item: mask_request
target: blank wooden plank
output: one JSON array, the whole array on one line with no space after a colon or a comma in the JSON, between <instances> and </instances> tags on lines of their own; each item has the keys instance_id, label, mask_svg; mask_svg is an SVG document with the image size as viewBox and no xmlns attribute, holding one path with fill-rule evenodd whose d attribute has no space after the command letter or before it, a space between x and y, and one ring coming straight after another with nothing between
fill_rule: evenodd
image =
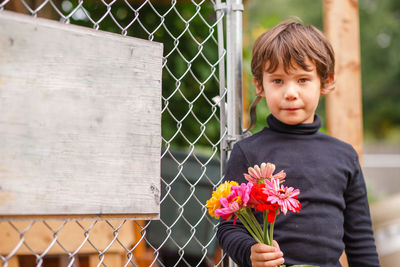
<instances>
[{"instance_id":1,"label":"blank wooden plank","mask_svg":"<svg viewBox=\"0 0 400 267\"><path fill-rule=\"evenodd\" d=\"M362 152L363 132L362 115L361 82L360 57L360 44L359 27L358 4L358 0L324 0L324 30L334 49L336 62L335 69L336 88L331 94L327 96L326 104L327 120L327 126L329 134L353 145L361 159ZM343 251L340 262L343 267L348 267L346 254Z\"/></svg>"},{"instance_id":2,"label":"blank wooden plank","mask_svg":"<svg viewBox=\"0 0 400 267\"><path fill-rule=\"evenodd\" d=\"M2 11L0 15L0 216L27 215L129 215L146 218L158 218L159 209L161 132L161 90L162 44L61 23Z\"/></svg>"},{"instance_id":3,"label":"blank wooden plank","mask_svg":"<svg viewBox=\"0 0 400 267\"><path fill-rule=\"evenodd\" d=\"M331 94L327 96L326 106L327 116L327 127L330 134L353 145L361 157L362 151L363 129L362 116L361 81L360 45L358 3L354 0L324 0L324 30L335 51L336 67L335 65L336 83L336 88Z\"/></svg>"}]
</instances>

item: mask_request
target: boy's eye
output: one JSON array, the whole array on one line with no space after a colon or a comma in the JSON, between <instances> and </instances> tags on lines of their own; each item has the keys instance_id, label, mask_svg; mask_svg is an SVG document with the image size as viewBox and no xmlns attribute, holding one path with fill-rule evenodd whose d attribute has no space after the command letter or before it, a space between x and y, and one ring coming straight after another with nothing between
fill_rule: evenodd
<instances>
[{"instance_id":1,"label":"boy's eye","mask_svg":"<svg viewBox=\"0 0 400 267\"><path fill-rule=\"evenodd\" d=\"M280 79L274 79L272 82L272 83L277 84L281 84L283 81Z\"/></svg>"},{"instance_id":2,"label":"boy's eye","mask_svg":"<svg viewBox=\"0 0 400 267\"><path fill-rule=\"evenodd\" d=\"M308 80L305 78L301 78L297 81L300 83L304 83Z\"/></svg>"}]
</instances>

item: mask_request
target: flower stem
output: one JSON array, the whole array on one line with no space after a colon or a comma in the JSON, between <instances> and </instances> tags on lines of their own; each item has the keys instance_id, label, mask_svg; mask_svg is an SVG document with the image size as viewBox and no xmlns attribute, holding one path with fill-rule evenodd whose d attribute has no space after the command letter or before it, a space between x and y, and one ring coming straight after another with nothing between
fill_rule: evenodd
<instances>
[{"instance_id":1,"label":"flower stem","mask_svg":"<svg viewBox=\"0 0 400 267\"><path fill-rule=\"evenodd\" d=\"M269 226L268 219L267 220L268 212L270 211L266 210L263 213L264 220L263 233L263 238L264 244L272 245L272 241L270 241L268 234L268 224Z\"/></svg>"},{"instance_id":2,"label":"flower stem","mask_svg":"<svg viewBox=\"0 0 400 267\"><path fill-rule=\"evenodd\" d=\"M258 243L262 243L262 242L259 237L253 230L252 227L250 227L245 218L241 214L237 213L237 215L240 220L247 230Z\"/></svg>"},{"instance_id":3,"label":"flower stem","mask_svg":"<svg viewBox=\"0 0 400 267\"><path fill-rule=\"evenodd\" d=\"M257 229L260 234L261 239L264 241L265 241L263 237L263 230L260 225L258 221L255 217L253 213L250 208L247 208L246 211L249 216L249 217L253 222Z\"/></svg>"},{"instance_id":4,"label":"flower stem","mask_svg":"<svg viewBox=\"0 0 400 267\"><path fill-rule=\"evenodd\" d=\"M273 240L273 236L274 226L276 219L276 215L277 217L278 209L275 214L274 222L272 224L271 222L270 229L270 235L269 239L271 243L272 246Z\"/></svg>"},{"instance_id":5,"label":"flower stem","mask_svg":"<svg viewBox=\"0 0 400 267\"><path fill-rule=\"evenodd\" d=\"M253 221L251 217L252 213L250 211L250 215L247 211L248 210L244 210L243 214L242 214L244 218L250 227L251 227L253 231L257 236L260 241L261 239L261 244L263 240L262 230L257 221L258 220Z\"/></svg>"},{"instance_id":6,"label":"flower stem","mask_svg":"<svg viewBox=\"0 0 400 267\"><path fill-rule=\"evenodd\" d=\"M274 226L275 222L273 222L272 224L271 222L270 229L270 235L269 239L271 243L270 245L274 244L273 243L273 236Z\"/></svg>"}]
</instances>

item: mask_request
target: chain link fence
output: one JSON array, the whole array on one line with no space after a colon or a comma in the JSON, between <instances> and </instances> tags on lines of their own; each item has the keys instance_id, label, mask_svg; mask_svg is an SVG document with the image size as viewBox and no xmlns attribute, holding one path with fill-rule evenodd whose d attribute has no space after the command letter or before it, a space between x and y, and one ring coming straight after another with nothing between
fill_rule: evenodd
<instances>
[{"instance_id":1,"label":"chain link fence","mask_svg":"<svg viewBox=\"0 0 400 267\"><path fill-rule=\"evenodd\" d=\"M229 0L225 3L215 0L167 1L111 0L0 0L0 11L5 10L56 20L68 24L74 24L164 43L162 89L162 138L161 217L160 221L116 220L94 220L82 219L54 220L28 219L0 221L0 262L4 266L174 266L222 266L227 258L218 247L215 234L217 222L208 216L205 204L212 191L221 181L221 171L226 157L225 140L228 134L225 115L225 100L228 93L225 84L225 63L227 55L224 43L226 17L236 10L240 12L240 3L229 10ZM240 78L228 79L226 83L241 83ZM228 73L233 64L228 55ZM229 51L229 35L227 47Z\"/></svg>"}]
</instances>

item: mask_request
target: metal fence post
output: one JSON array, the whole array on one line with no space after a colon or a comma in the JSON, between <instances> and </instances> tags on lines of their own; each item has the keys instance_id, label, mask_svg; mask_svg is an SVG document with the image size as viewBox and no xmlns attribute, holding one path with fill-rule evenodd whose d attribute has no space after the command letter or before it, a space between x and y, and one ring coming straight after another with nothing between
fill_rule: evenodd
<instances>
[{"instance_id":1,"label":"metal fence post","mask_svg":"<svg viewBox=\"0 0 400 267\"><path fill-rule=\"evenodd\" d=\"M242 17L243 7L242 0L227 0L227 5L228 9L227 16L227 62L227 101L228 105L227 112L227 116L228 142L233 143L242 135L242 57L243 59L242 52L243 48L242 41Z\"/></svg>"},{"instance_id":2,"label":"metal fence post","mask_svg":"<svg viewBox=\"0 0 400 267\"><path fill-rule=\"evenodd\" d=\"M221 2L221 0L216 0L215 6L217 19L218 23L217 26L218 42L219 74L219 89L220 123L220 139L224 140L227 134L226 129L226 94L227 94L226 89L225 65L225 61L226 51L224 45L224 37L223 18L224 14ZM227 154L225 148L225 143L226 142L222 141L220 145L220 150L221 154L220 159L220 174L222 178L224 169L226 162Z\"/></svg>"},{"instance_id":3,"label":"metal fence post","mask_svg":"<svg viewBox=\"0 0 400 267\"><path fill-rule=\"evenodd\" d=\"M228 103L227 112L227 139L229 150L231 150L234 143L239 139L243 132L242 129L242 76L243 78L242 69L243 54L242 35L242 13L244 8L243 5L242 0L227 0L226 2L228 11L226 19L227 23L226 27L227 41L227 105ZM230 257L229 260L229 266L233 267L237 266Z\"/></svg>"}]
</instances>

